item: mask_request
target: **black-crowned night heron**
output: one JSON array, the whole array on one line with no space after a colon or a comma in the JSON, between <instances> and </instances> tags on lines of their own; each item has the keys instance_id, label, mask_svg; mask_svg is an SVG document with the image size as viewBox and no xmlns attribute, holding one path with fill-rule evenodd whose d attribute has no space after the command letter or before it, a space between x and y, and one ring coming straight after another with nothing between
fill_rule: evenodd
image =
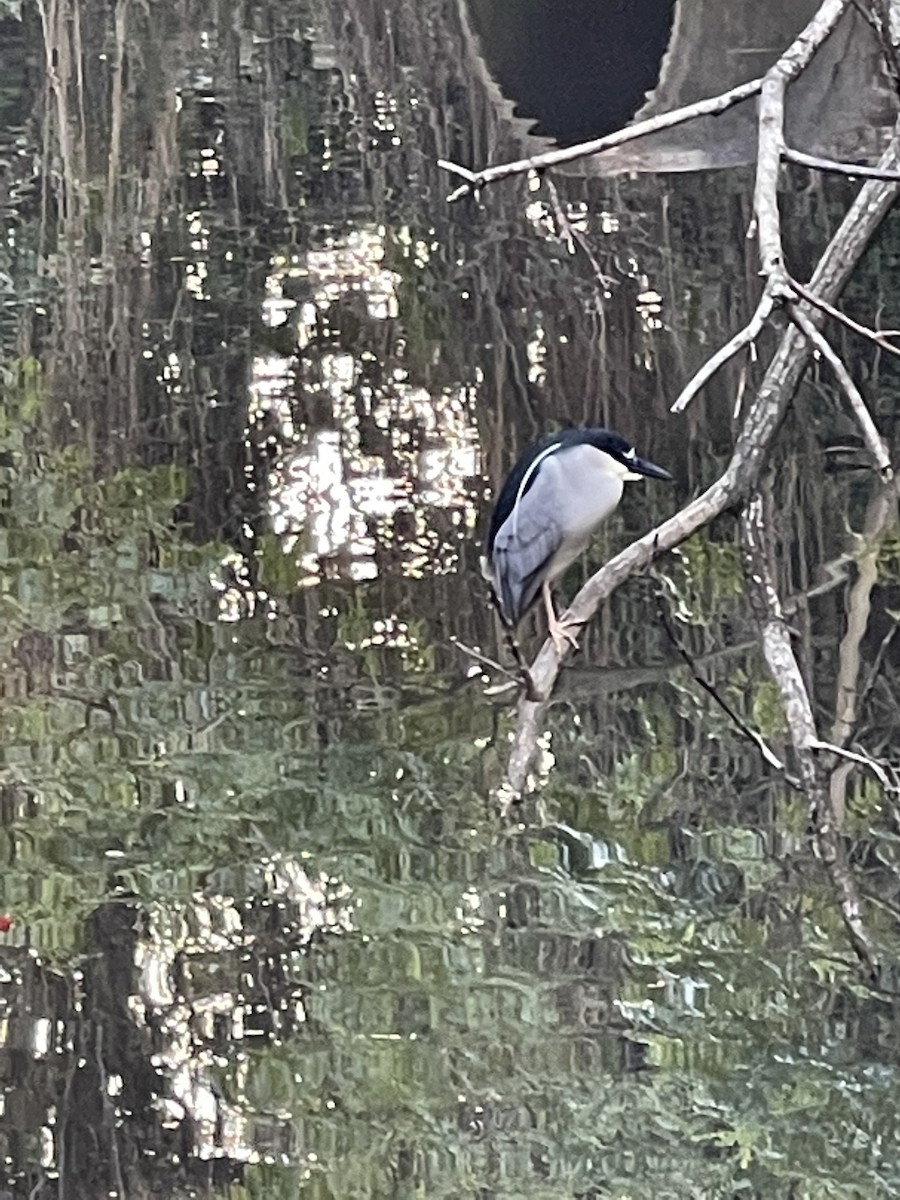
<instances>
[{"instance_id":1,"label":"black-crowned night heron","mask_svg":"<svg viewBox=\"0 0 900 1200\"><path fill-rule=\"evenodd\" d=\"M482 571L493 589L502 619L514 629L542 591L546 608L550 635L560 653L565 639L575 646L577 640L569 627L556 616L550 586L585 549L601 524L619 506L625 482L646 476L670 481L668 471L638 456L625 437L600 427L560 430L524 452L503 484L491 519Z\"/></svg>"}]
</instances>

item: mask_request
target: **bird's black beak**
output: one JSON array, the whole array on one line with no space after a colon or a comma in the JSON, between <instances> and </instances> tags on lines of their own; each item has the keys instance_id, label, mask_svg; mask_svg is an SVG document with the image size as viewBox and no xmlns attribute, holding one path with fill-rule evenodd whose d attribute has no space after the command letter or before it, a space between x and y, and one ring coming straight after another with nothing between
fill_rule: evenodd
<instances>
[{"instance_id":1,"label":"bird's black beak","mask_svg":"<svg viewBox=\"0 0 900 1200\"><path fill-rule=\"evenodd\" d=\"M653 463L636 456L628 461L628 466L635 474L668 481L672 481L672 477L669 472Z\"/></svg>"}]
</instances>

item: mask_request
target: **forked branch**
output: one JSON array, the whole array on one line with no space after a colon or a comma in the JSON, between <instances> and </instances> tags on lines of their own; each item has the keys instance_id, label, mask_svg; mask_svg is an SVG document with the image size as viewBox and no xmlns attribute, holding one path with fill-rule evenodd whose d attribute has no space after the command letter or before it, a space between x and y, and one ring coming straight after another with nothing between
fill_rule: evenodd
<instances>
[{"instance_id":1,"label":"forked branch","mask_svg":"<svg viewBox=\"0 0 900 1200\"><path fill-rule=\"evenodd\" d=\"M702 116L718 114L759 93L763 80L759 78L737 86L717 96L705 99L634 124L606 136L569 147L557 149L519 160L487 167L474 171L447 160L439 160L437 165L465 181L447 198L450 203L470 194L476 194L490 184L509 177L544 170L598 154L656 132L679 125Z\"/></svg>"},{"instance_id":2,"label":"forked branch","mask_svg":"<svg viewBox=\"0 0 900 1200\"><path fill-rule=\"evenodd\" d=\"M860 336L870 341L888 354L900 358L900 349L888 339L900 336L900 330L878 330L858 323L842 311L824 300L809 288L792 278L791 287L799 297ZM896 172L895 176L900 183L900 172Z\"/></svg>"},{"instance_id":3,"label":"forked branch","mask_svg":"<svg viewBox=\"0 0 900 1200\"><path fill-rule=\"evenodd\" d=\"M820 331L798 306L790 305L789 312L791 319L804 334L812 346L831 367L848 399L867 446L884 480L892 478L892 467L886 448L862 396L844 364Z\"/></svg>"},{"instance_id":4,"label":"forked branch","mask_svg":"<svg viewBox=\"0 0 900 1200\"><path fill-rule=\"evenodd\" d=\"M819 740L811 703L783 614L772 565L772 518L766 511L763 496L757 491L747 504L742 519L748 593L760 626L763 650L770 673L779 691L804 791L808 799L816 847L833 883L849 940L871 979L878 975L878 955L863 920L861 899L851 870L832 806L826 774L817 751L847 752Z\"/></svg>"},{"instance_id":5,"label":"forked branch","mask_svg":"<svg viewBox=\"0 0 900 1200\"><path fill-rule=\"evenodd\" d=\"M811 345L805 335L792 326L784 334L742 426L730 461L722 476L701 495L643 537L616 555L587 581L564 616L582 624L591 618L599 606L622 584L664 552L675 547L755 487L777 431L809 359ZM871 181L864 185L822 256L809 286L817 295L834 304L868 244L900 192L898 182ZM521 700L501 800L521 794L525 787L549 700ZM530 676L543 697L549 697L563 661L548 638L530 669ZM896 131L879 164L886 170L900 170L900 137ZM809 320L817 329L825 317L821 311L810 315Z\"/></svg>"}]
</instances>

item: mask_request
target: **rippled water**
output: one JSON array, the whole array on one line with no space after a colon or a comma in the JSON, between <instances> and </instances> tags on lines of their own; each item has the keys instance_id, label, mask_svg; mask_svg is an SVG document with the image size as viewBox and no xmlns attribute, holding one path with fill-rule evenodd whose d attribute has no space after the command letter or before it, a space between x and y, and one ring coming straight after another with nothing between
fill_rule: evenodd
<instances>
[{"instance_id":1,"label":"rippled water","mask_svg":"<svg viewBox=\"0 0 900 1200\"><path fill-rule=\"evenodd\" d=\"M208 1187L226 1197L678 1198L884 1196L897 1192L896 812L867 775L845 776L848 846L886 967L877 990L860 981L830 887L809 846L805 807L691 677L658 616L662 601L703 676L784 754L784 723L745 601L734 513L621 591L593 622L557 690L533 794L505 815L493 799L515 713L456 643L504 656L476 564L492 488L526 441L559 422L591 420L619 428L677 477L672 489L639 484L564 588L712 480L730 450L735 402L762 372L733 363L682 418L667 413L678 386L746 312L755 286L746 173L611 182L559 177L557 198L592 250L574 255L555 233L553 197L510 184L449 208L437 158L500 159L516 149L474 71L459 11L443 4L345 5L87 4L56 0L1 23L0 270L2 572L0 862L0 1065L4 1196L183 1196ZM780 578L823 728L836 718L839 686L862 679L857 732L874 754L896 754L893 640L900 578L896 524L830 378L823 370L805 382L777 448ZM802 266L825 240L853 188L796 178L791 196L792 252ZM894 217L845 300L850 311L896 328ZM897 426L893 362L847 340L842 344L889 439Z\"/></svg>"}]
</instances>

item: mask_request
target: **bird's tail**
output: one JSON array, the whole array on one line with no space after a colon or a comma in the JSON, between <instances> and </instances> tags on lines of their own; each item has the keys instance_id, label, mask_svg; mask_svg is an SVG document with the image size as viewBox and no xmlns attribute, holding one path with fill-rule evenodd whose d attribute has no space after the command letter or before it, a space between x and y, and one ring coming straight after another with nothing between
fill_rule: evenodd
<instances>
[{"instance_id":1,"label":"bird's tail","mask_svg":"<svg viewBox=\"0 0 900 1200\"><path fill-rule=\"evenodd\" d=\"M516 627L506 618L502 603L495 590L491 586L490 591L490 597L502 625L505 640L518 668L526 696L530 700L536 700L540 698L531 675L530 670L516 635Z\"/></svg>"}]
</instances>

